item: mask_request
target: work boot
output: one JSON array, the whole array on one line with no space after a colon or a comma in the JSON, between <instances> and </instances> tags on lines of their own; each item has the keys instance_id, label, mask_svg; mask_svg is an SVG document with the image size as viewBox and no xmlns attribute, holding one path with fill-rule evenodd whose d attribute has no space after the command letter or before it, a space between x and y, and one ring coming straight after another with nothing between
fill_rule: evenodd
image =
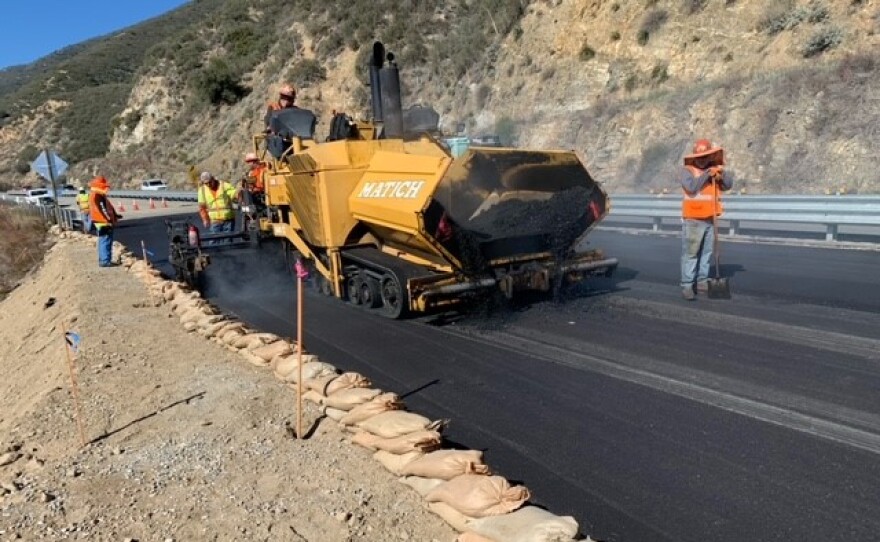
<instances>
[{"instance_id":1,"label":"work boot","mask_svg":"<svg viewBox=\"0 0 880 542\"><path fill-rule=\"evenodd\" d=\"M709 289L708 284L708 282L698 282L696 286L696 290L697 294L703 295L707 294Z\"/></svg>"},{"instance_id":2,"label":"work boot","mask_svg":"<svg viewBox=\"0 0 880 542\"><path fill-rule=\"evenodd\" d=\"M696 295L692 287L686 287L682 289L682 295L684 299L689 301L693 301L696 299Z\"/></svg>"}]
</instances>

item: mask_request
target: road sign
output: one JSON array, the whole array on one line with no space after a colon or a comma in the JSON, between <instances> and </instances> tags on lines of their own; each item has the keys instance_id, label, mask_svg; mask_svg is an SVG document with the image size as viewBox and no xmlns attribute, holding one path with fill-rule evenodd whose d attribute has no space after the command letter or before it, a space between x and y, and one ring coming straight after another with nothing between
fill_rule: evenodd
<instances>
[{"instance_id":1,"label":"road sign","mask_svg":"<svg viewBox=\"0 0 880 542\"><path fill-rule=\"evenodd\" d=\"M43 150L31 164L31 168L37 173L45 179L51 181L61 176L66 172L68 165L60 156L51 151Z\"/></svg>"}]
</instances>

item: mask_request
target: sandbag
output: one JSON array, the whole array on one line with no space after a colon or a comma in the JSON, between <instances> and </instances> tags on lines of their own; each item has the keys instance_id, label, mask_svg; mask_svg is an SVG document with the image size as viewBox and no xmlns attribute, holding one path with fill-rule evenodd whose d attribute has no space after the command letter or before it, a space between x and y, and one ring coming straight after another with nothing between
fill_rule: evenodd
<instances>
[{"instance_id":1,"label":"sandbag","mask_svg":"<svg viewBox=\"0 0 880 542\"><path fill-rule=\"evenodd\" d=\"M222 341L226 345L230 348L236 351L238 350L234 345L244 334L241 329L233 329L224 331L219 337Z\"/></svg>"},{"instance_id":2,"label":"sandbag","mask_svg":"<svg viewBox=\"0 0 880 542\"><path fill-rule=\"evenodd\" d=\"M304 384L307 388L317 392L326 397L326 391L327 387L332 381L338 377L335 373L331 375L324 375L314 378L304 380Z\"/></svg>"},{"instance_id":3,"label":"sandbag","mask_svg":"<svg viewBox=\"0 0 880 542\"><path fill-rule=\"evenodd\" d=\"M337 421L348 412L330 407L324 407L323 412L327 417L335 421Z\"/></svg>"},{"instance_id":4,"label":"sandbag","mask_svg":"<svg viewBox=\"0 0 880 542\"><path fill-rule=\"evenodd\" d=\"M273 358L271 363L273 370L278 377L283 379L292 372L297 370L299 358L299 356L295 351L286 355L280 355ZM304 354L302 356L302 360L305 368L306 364L318 361L318 357L312 354Z\"/></svg>"},{"instance_id":5,"label":"sandbag","mask_svg":"<svg viewBox=\"0 0 880 542\"><path fill-rule=\"evenodd\" d=\"M394 454L383 450L379 450L373 454L373 458L377 460L384 467L395 475L400 475L400 470L406 465L424 455L423 452L417 451L404 454Z\"/></svg>"},{"instance_id":6,"label":"sandbag","mask_svg":"<svg viewBox=\"0 0 880 542\"><path fill-rule=\"evenodd\" d=\"M415 490L419 495L423 497L435 488L445 482L438 479L424 478L416 476L403 476L399 481Z\"/></svg>"},{"instance_id":7,"label":"sandbag","mask_svg":"<svg viewBox=\"0 0 880 542\"><path fill-rule=\"evenodd\" d=\"M352 442L372 450L383 450L400 455L414 451L427 452L435 450L439 448L441 443L442 437L437 431L419 431L391 439L387 439L373 435L365 431L361 431L352 436Z\"/></svg>"},{"instance_id":8,"label":"sandbag","mask_svg":"<svg viewBox=\"0 0 880 542\"><path fill-rule=\"evenodd\" d=\"M578 524L572 516L557 516L543 509L533 506L525 506L520 509L504 515L476 519L468 523L468 530L493 540L509 542L567 542L573 539L578 533Z\"/></svg>"},{"instance_id":9,"label":"sandbag","mask_svg":"<svg viewBox=\"0 0 880 542\"><path fill-rule=\"evenodd\" d=\"M415 413L398 410L391 410L376 415L359 423L358 427L380 437L387 438L393 438L410 433L427 429L432 425L432 421L425 417Z\"/></svg>"},{"instance_id":10,"label":"sandbag","mask_svg":"<svg viewBox=\"0 0 880 542\"><path fill-rule=\"evenodd\" d=\"M451 506L463 514L473 517L482 517L505 514L517 509L525 503L531 495L525 486L511 486L507 480L500 476L490 476L470 474L464 474L445 482L426 495L425 499L429 502L443 502Z\"/></svg>"},{"instance_id":11,"label":"sandbag","mask_svg":"<svg viewBox=\"0 0 880 542\"><path fill-rule=\"evenodd\" d=\"M304 363L302 371L304 387L307 381L311 379L320 378L335 374L336 368L328 363L320 362L314 362L310 363ZM282 380L288 383L297 384L299 376L299 370L294 365L294 369L287 374Z\"/></svg>"},{"instance_id":12,"label":"sandbag","mask_svg":"<svg viewBox=\"0 0 880 542\"><path fill-rule=\"evenodd\" d=\"M204 329L214 324L225 321L228 317L224 315L204 315L197 320L199 327Z\"/></svg>"},{"instance_id":13,"label":"sandbag","mask_svg":"<svg viewBox=\"0 0 880 542\"><path fill-rule=\"evenodd\" d=\"M198 321L205 316L200 309L193 308L180 315L179 319L182 324L194 323L194 324L198 325Z\"/></svg>"},{"instance_id":14,"label":"sandbag","mask_svg":"<svg viewBox=\"0 0 880 542\"><path fill-rule=\"evenodd\" d=\"M481 450L439 450L427 454L421 458L406 465L401 474L448 480L464 474L470 474L489 475L489 467L483 463Z\"/></svg>"},{"instance_id":15,"label":"sandbag","mask_svg":"<svg viewBox=\"0 0 880 542\"><path fill-rule=\"evenodd\" d=\"M238 338L232 345L236 347L236 348L252 350L254 348L258 348L266 343L259 334L249 333Z\"/></svg>"},{"instance_id":16,"label":"sandbag","mask_svg":"<svg viewBox=\"0 0 880 542\"><path fill-rule=\"evenodd\" d=\"M210 325L204 328L205 336L220 338L226 331L234 329L239 330L243 329L243 324L240 322L229 320L223 320Z\"/></svg>"},{"instance_id":17,"label":"sandbag","mask_svg":"<svg viewBox=\"0 0 880 542\"><path fill-rule=\"evenodd\" d=\"M290 344L283 340L279 340L251 350L253 354L265 360L267 365L275 356L291 354L292 350Z\"/></svg>"},{"instance_id":18,"label":"sandbag","mask_svg":"<svg viewBox=\"0 0 880 542\"><path fill-rule=\"evenodd\" d=\"M475 518L464 515L453 507L441 502L432 502L427 505L429 509L444 520L457 531L465 531L469 522Z\"/></svg>"},{"instance_id":19,"label":"sandbag","mask_svg":"<svg viewBox=\"0 0 880 542\"><path fill-rule=\"evenodd\" d=\"M256 366L263 367L268 366L269 362L262 358L252 353L245 349L241 349L243 350L239 350L239 354L246 360L250 363Z\"/></svg>"},{"instance_id":20,"label":"sandbag","mask_svg":"<svg viewBox=\"0 0 880 542\"><path fill-rule=\"evenodd\" d=\"M378 395L369 401L356 406L349 411L347 415L340 420L340 423L347 426L353 426L378 414L392 410L399 410L404 407L397 394L389 392Z\"/></svg>"},{"instance_id":21,"label":"sandbag","mask_svg":"<svg viewBox=\"0 0 880 542\"><path fill-rule=\"evenodd\" d=\"M324 404L331 407L348 411L358 405L366 402L372 399L381 393L381 390L369 388L352 388L341 390L324 399Z\"/></svg>"},{"instance_id":22,"label":"sandbag","mask_svg":"<svg viewBox=\"0 0 880 542\"><path fill-rule=\"evenodd\" d=\"M369 388L371 384L370 380L358 373L354 372L345 372L334 379L326 386L324 395L330 395L337 391L344 389L355 388Z\"/></svg>"}]
</instances>

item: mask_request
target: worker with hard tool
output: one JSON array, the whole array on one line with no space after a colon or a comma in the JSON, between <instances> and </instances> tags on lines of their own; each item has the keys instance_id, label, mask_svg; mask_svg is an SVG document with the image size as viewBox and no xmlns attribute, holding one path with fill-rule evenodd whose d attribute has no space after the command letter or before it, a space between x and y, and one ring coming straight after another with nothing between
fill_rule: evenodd
<instances>
[{"instance_id":1,"label":"worker with hard tool","mask_svg":"<svg viewBox=\"0 0 880 542\"><path fill-rule=\"evenodd\" d=\"M718 262L717 235L717 219L723 212L720 193L732 189L733 175L725 169L723 148L713 146L709 140L701 139L695 142L692 153L684 157L684 166L681 171L679 180L683 190L682 217L683 228L682 233L681 282L683 299L691 301L696 299L696 294L707 295L711 297L730 297L726 279L721 280ZM714 253L715 259L715 279L709 280L710 262Z\"/></svg>"}]
</instances>

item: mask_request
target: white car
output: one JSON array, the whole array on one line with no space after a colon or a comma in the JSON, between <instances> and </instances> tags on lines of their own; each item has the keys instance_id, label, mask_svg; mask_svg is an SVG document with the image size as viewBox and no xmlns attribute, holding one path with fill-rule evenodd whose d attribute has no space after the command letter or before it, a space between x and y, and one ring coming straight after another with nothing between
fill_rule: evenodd
<instances>
[{"instance_id":1,"label":"white car","mask_svg":"<svg viewBox=\"0 0 880 542\"><path fill-rule=\"evenodd\" d=\"M48 189L31 189L26 191L25 200L26 202L33 205L52 205L55 201Z\"/></svg>"},{"instance_id":2,"label":"white car","mask_svg":"<svg viewBox=\"0 0 880 542\"><path fill-rule=\"evenodd\" d=\"M167 185L165 181L160 179L150 179L142 182L140 189L143 190L155 191L164 190L168 189Z\"/></svg>"}]
</instances>

